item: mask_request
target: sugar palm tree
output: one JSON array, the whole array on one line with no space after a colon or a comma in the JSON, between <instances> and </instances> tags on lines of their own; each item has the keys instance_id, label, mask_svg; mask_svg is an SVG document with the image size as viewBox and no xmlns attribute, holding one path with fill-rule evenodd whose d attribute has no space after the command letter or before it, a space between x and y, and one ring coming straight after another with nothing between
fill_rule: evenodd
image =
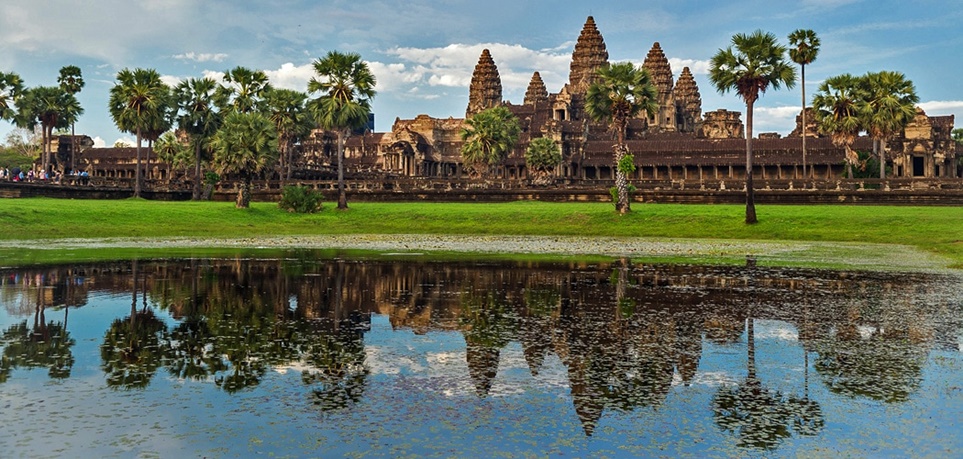
<instances>
[{"instance_id":1,"label":"sugar palm tree","mask_svg":"<svg viewBox=\"0 0 963 459\"><path fill-rule=\"evenodd\" d=\"M177 110L177 106L172 89L167 87L168 94L166 96L163 103L158 109L148 128L143 133L144 139L148 140L148 147L145 162L145 170L147 171L149 180L150 166L150 155L154 148L154 142L158 140L164 133L169 131L173 127Z\"/></svg>"},{"instance_id":2,"label":"sugar palm tree","mask_svg":"<svg viewBox=\"0 0 963 459\"><path fill-rule=\"evenodd\" d=\"M809 29L798 29L789 34L788 38L790 43L789 54L790 58L796 63L800 65L801 71L802 115L802 152L803 174L804 178L808 178L806 171L806 137L807 131L806 108L805 75L805 69L807 65L815 61L819 51L820 41L815 32Z\"/></svg>"},{"instance_id":3,"label":"sugar palm tree","mask_svg":"<svg viewBox=\"0 0 963 459\"><path fill-rule=\"evenodd\" d=\"M863 113L865 109L863 90L859 78L849 74L843 74L826 79L819 87L813 101L816 119L820 131L831 136L833 144L845 149L846 155L848 177L853 178L852 166L858 159L851 147L862 128L862 121L865 117Z\"/></svg>"},{"instance_id":4,"label":"sugar palm tree","mask_svg":"<svg viewBox=\"0 0 963 459\"><path fill-rule=\"evenodd\" d=\"M198 201L201 197L201 164L202 148L218 129L223 118L217 109L218 103L217 84L212 78L205 78L197 79L193 78L181 82L175 89L175 94L178 110L177 123L178 127L189 135L194 149L194 180L193 199Z\"/></svg>"},{"instance_id":5,"label":"sugar palm tree","mask_svg":"<svg viewBox=\"0 0 963 459\"><path fill-rule=\"evenodd\" d=\"M117 84L110 90L109 111L117 127L122 131L134 134L136 138L136 163L134 197L141 197L141 149L143 134L154 126L159 113L168 106L169 89L161 80L159 73L153 69L137 69L131 70L125 68L117 74Z\"/></svg>"},{"instance_id":6,"label":"sugar palm tree","mask_svg":"<svg viewBox=\"0 0 963 459\"><path fill-rule=\"evenodd\" d=\"M481 174L488 171L490 167L502 162L514 148L521 130L517 117L507 108L503 106L497 106L477 113L465 120L465 127L460 130L460 137L464 142L461 149L464 163L472 168L476 173Z\"/></svg>"},{"instance_id":7,"label":"sugar palm tree","mask_svg":"<svg viewBox=\"0 0 963 459\"><path fill-rule=\"evenodd\" d=\"M24 88L22 81L19 75L15 73L8 73L0 72L0 120L14 121L16 113L14 109L16 102L23 94Z\"/></svg>"},{"instance_id":8,"label":"sugar palm tree","mask_svg":"<svg viewBox=\"0 0 963 459\"><path fill-rule=\"evenodd\" d=\"M531 140L525 154L526 166L537 183L547 183L552 175L554 170L562 161L561 151L556 141L548 137L540 137Z\"/></svg>"},{"instance_id":9,"label":"sugar palm tree","mask_svg":"<svg viewBox=\"0 0 963 459\"><path fill-rule=\"evenodd\" d=\"M880 179L884 179L886 161L885 152L887 139L900 132L916 115L915 105L919 100L912 82L906 78L903 73L892 71L882 71L867 73L863 78L865 100L866 108L864 112L864 127L874 140L874 149L878 143L878 156L880 163Z\"/></svg>"},{"instance_id":10,"label":"sugar palm tree","mask_svg":"<svg viewBox=\"0 0 963 459\"><path fill-rule=\"evenodd\" d=\"M277 159L278 151L278 144L276 128L267 117L259 113L232 112L226 117L222 126L213 137L212 142L214 153L213 161L221 174L235 174L241 178L242 184L238 191L236 208L249 208L251 184L255 175L272 166Z\"/></svg>"},{"instance_id":11,"label":"sugar palm tree","mask_svg":"<svg viewBox=\"0 0 963 459\"><path fill-rule=\"evenodd\" d=\"M167 166L167 180L168 184L171 182L173 170L179 170L186 171L193 163L193 153L189 146L181 142L173 131L168 131L161 135L155 144L154 149L158 159L164 162Z\"/></svg>"},{"instance_id":12,"label":"sugar palm tree","mask_svg":"<svg viewBox=\"0 0 963 459\"><path fill-rule=\"evenodd\" d=\"M291 179L292 165L292 153L295 143L310 133L313 123L305 108L306 94L298 91L287 89L273 89L265 92L265 112L277 129L280 153L280 177L287 180Z\"/></svg>"},{"instance_id":13,"label":"sugar palm tree","mask_svg":"<svg viewBox=\"0 0 963 459\"><path fill-rule=\"evenodd\" d=\"M73 127L79 118L84 114L84 110L76 96L72 94L67 93L64 98L61 108L60 118L57 124L56 128L64 128L69 125L72 133L71 142L71 157L69 167L72 172L75 165L75 148L77 143L73 135ZM51 152L52 158L58 162L58 168L62 170L69 165L66 164L59 164L60 160L59 156ZM52 133L48 141L52 142Z\"/></svg>"},{"instance_id":14,"label":"sugar palm tree","mask_svg":"<svg viewBox=\"0 0 963 459\"><path fill-rule=\"evenodd\" d=\"M628 124L631 119L636 118L642 113L644 119L652 116L658 111L657 92L648 71L627 62L600 67L597 71L598 79L587 90L585 104L586 113L595 121L608 124L616 135L615 156L615 170L617 197L615 207L621 215L630 212L626 171L634 170L634 162L625 144Z\"/></svg>"},{"instance_id":15,"label":"sugar palm tree","mask_svg":"<svg viewBox=\"0 0 963 459\"><path fill-rule=\"evenodd\" d=\"M794 68L785 61L786 48L778 43L774 34L758 30L750 34L737 34L732 37L732 46L718 51L711 59L709 74L712 82L721 95L732 90L741 97L746 104L746 224L752 224L757 222L754 200L752 173L753 155L752 150L753 108L756 101L770 87L778 89L783 85L790 89L794 86L796 77Z\"/></svg>"},{"instance_id":16,"label":"sugar palm tree","mask_svg":"<svg viewBox=\"0 0 963 459\"><path fill-rule=\"evenodd\" d=\"M69 65L61 68L58 78L58 82L62 90L73 96L79 93L85 85L81 70L78 66ZM75 121L70 123L71 129L71 161L70 168L72 172L75 168L75 159L77 155L75 133Z\"/></svg>"},{"instance_id":17,"label":"sugar palm tree","mask_svg":"<svg viewBox=\"0 0 963 459\"><path fill-rule=\"evenodd\" d=\"M17 101L18 110L17 123L20 127L31 129L39 125L42 132L43 151L41 160L43 171L48 171L51 161L51 140L54 129L69 126L70 118L75 119L83 112L75 98L56 86L38 86L24 91L22 95Z\"/></svg>"},{"instance_id":18,"label":"sugar palm tree","mask_svg":"<svg viewBox=\"0 0 963 459\"><path fill-rule=\"evenodd\" d=\"M352 129L362 128L367 122L371 109L371 101L375 95L376 78L359 54L330 51L325 57L315 60L313 64L315 75L308 83L307 93L321 92L321 96L310 101L308 107L318 125L322 128L336 131L338 135L337 165L338 169L338 209L347 209L347 203L344 186L343 158L344 154L344 141Z\"/></svg>"},{"instance_id":19,"label":"sugar palm tree","mask_svg":"<svg viewBox=\"0 0 963 459\"><path fill-rule=\"evenodd\" d=\"M219 87L221 95L220 101L225 102L221 110L230 109L246 113L258 110L263 102L264 94L272 88L264 71L250 69L239 66L226 72L223 78L225 84Z\"/></svg>"}]
</instances>

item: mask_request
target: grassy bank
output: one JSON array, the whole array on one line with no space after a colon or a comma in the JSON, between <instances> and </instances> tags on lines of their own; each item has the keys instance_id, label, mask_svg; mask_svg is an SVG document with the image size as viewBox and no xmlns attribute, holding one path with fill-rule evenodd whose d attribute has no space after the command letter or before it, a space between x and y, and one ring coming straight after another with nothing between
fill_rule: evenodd
<instances>
[{"instance_id":1,"label":"grassy bank","mask_svg":"<svg viewBox=\"0 0 963 459\"><path fill-rule=\"evenodd\" d=\"M548 235L806 241L860 242L907 245L948 258L952 267L963 268L963 208L946 207L846 206L762 206L758 207L760 223L752 226L742 224L744 207L736 205L705 205L635 204L631 214L619 217L608 203L556 203L534 202L492 203L353 203L348 211L336 211L331 204L318 214L306 215L285 213L270 203L253 203L250 210L238 210L230 203L198 202L160 202L139 200L97 201L34 198L30 199L0 199L0 240L133 237L155 238L174 237L234 238L330 234L444 234L467 235Z\"/></svg>"}]
</instances>

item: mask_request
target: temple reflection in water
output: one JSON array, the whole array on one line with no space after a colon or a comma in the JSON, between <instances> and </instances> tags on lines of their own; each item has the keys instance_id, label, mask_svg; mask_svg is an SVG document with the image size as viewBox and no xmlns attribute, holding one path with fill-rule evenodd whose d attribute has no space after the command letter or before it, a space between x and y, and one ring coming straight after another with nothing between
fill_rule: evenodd
<instances>
[{"instance_id":1,"label":"temple reflection in water","mask_svg":"<svg viewBox=\"0 0 963 459\"><path fill-rule=\"evenodd\" d=\"M73 355L72 318L98 306L98 297L126 298L131 308L100 331L98 365L108 388L146 391L159 376L210 383L230 394L257 387L268 373L278 369L299 370L310 403L325 411L347 409L363 400L371 371L365 340L374 316L386 317L392 329L424 337L436 333L461 333L470 388L478 398L490 397L498 384L502 351L517 342L533 379L553 359L563 365L571 402L585 435L592 436L605 413L626 413L663 406L672 389L683 391L700 376L700 363L708 350L744 349L739 377L719 384L709 409L719 430L730 433L740 447L772 449L789 436L819 435L826 423L820 401L810 397L810 383L821 384L834 396L901 404L920 390L927 358L932 350L959 352L962 321L960 298L951 279L931 274L893 274L768 268L632 264L626 260L598 263L381 261L336 259L319 261L306 250L280 259L206 259L120 262L64 267L19 269L3 272L0 297L7 319L2 323L0 384L16 378L19 370L44 369L52 380L69 378L79 356ZM780 329L795 331L795 346L802 348L804 389L789 394L772 388L758 370L754 330L758 321L781 323Z\"/></svg>"}]
</instances>

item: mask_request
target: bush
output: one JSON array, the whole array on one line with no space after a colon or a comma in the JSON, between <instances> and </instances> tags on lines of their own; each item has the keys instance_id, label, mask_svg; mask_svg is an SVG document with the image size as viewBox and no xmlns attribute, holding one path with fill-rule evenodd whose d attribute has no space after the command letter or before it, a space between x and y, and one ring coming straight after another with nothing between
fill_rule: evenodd
<instances>
[{"instance_id":1,"label":"bush","mask_svg":"<svg viewBox=\"0 0 963 459\"><path fill-rule=\"evenodd\" d=\"M318 191L305 186L285 186L282 191L281 199L278 204L280 208L289 212L306 213L316 213L322 209L322 203L323 195Z\"/></svg>"},{"instance_id":2,"label":"bush","mask_svg":"<svg viewBox=\"0 0 963 459\"><path fill-rule=\"evenodd\" d=\"M608 190L612 199L612 202L618 202L618 191L617 187L612 187ZM630 201L634 193L638 189L630 183L627 187L628 194Z\"/></svg>"}]
</instances>

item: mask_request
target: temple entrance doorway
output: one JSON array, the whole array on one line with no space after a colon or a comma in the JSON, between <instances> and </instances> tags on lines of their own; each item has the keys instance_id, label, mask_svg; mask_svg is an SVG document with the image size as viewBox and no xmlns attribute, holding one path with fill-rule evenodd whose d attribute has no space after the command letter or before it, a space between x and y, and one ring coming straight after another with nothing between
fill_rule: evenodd
<instances>
[{"instance_id":1,"label":"temple entrance doorway","mask_svg":"<svg viewBox=\"0 0 963 459\"><path fill-rule=\"evenodd\" d=\"M913 177L921 177L925 175L924 168L924 158L921 156L913 156Z\"/></svg>"}]
</instances>

